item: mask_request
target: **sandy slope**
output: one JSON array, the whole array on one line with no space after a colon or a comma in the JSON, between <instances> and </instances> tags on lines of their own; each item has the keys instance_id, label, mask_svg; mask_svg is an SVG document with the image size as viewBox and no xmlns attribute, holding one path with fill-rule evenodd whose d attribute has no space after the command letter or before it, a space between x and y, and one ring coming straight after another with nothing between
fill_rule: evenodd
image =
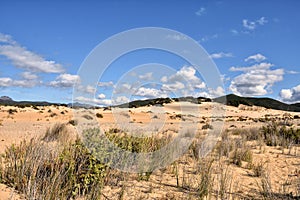
<instances>
[{"instance_id":1,"label":"sandy slope","mask_svg":"<svg viewBox=\"0 0 300 200\"><path fill-rule=\"evenodd\" d=\"M300 115L300 113L295 113L268 109L257 107L240 106L238 107L223 106L216 103L205 102L199 105L188 103L174 103L168 104L163 107L155 107L157 106L126 109L118 109L108 110L98 109L92 112L83 110L81 114L85 113L91 116L99 122L101 128L106 129L112 128L118 126L122 128L126 127L139 128L143 130L147 130L163 132L163 130L176 132L185 125L192 128L197 127L201 131L202 125L215 121L222 122L223 130L228 129L256 127L261 127L264 123L257 120L264 119L269 117L286 119L295 115ZM29 139L33 137L41 137L49 127L56 123L68 123L69 120L74 118L72 109L65 107L58 107L54 106L44 107L39 107L38 109L28 108L20 108L8 106L0 106L0 154L5 151L6 146L19 142L24 139ZM270 166L275 166L271 174L278 183L284 181L282 177L288 177L300 164L299 157L294 157L282 154L282 150L269 147L265 147L265 153L261 153L253 146L256 161L258 162L262 159L267 160ZM247 176L248 171L243 168L234 168L234 175L240 183L241 191L245 190L249 191L254 187L256 180ZM163 180L157 180L153 182L153 195L157 195L161 197L166 195L157 183L168 179ZM4 185L0 185L0 199L9 199L12 191ZM73 125L68 125L69 130L76 134L76 130ZM95 113L101 113L104 118L96 118ZM300 124L299 120L292 121L296 126ZM110 191L120 190L118 186L117 188L109 188ZM159 173L157 176L153 176L153 180L160 176ZM139 183L135 183L135 187L139 187ZM173 184L174 178L172 178L171 184ZM77 116L76 120L82 119ZM163 188L168 190L167 185ZM8 113L13 110L12 114Z\"/></svg>"}]
</instances>

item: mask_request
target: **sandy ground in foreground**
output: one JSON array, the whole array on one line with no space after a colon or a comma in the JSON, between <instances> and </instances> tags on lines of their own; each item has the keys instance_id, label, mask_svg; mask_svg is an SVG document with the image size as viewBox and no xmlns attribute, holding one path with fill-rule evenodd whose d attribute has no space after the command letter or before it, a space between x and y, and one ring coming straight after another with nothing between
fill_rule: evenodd
<instances>
[{"instance_id":1,"label":"sandy ground in foreground","mask_svg":"<svg viewBox=\"0 0 300 200\"><path fill-rule=\"evenodd\" d=\"M201 131L202 126L208 123L216 123L221 124L222 130L243 128L260 127L265 123L258 120L270 117L275 118L287 119L296 115L300 115L300 113L287 112L256 107L241 106L237 107L226 106L222 106L216 103L203 103L198 105L187 103L174 103L168 104L163 107L154 106L128 109L118 109L108 110L98 109L91 111L82 109L74 111L70 108L53 106L33 108L20 108L9 106L0 106L0 153L4 153L6 147L12 144L35 137L42 137L46 130L56 123L67 123L72 119L82 121L85 115L92 116L101 128L105 130L116 127L123 129L131 129L143 133L147 130L153 133L168 130L175 132L183 128L196 128ZM281 183L285 181L286 177L292 176L295 171L300 167L300 149L295 149L295 153L299 156L293 156L286 154L282 150L275 147L265 147L264 154L258 149L254 145L252 150L254 154L254 162L258 162L265 160L272 169L271 174L275 183ZM172 174L162 179L161 171L157 170L151 178L151 194L158 196L167 196L167 191L174 191L174 194L182 195L171 185L174 185ZM238 182L241 192L250 191L254 188L257 181L255 178L247 176L250 172L246 169L232 166L233 175ZM19 199L20 197L11 189L0 183L0 200L9 199ZM144 185L141 182L131 181L132 187L142 191L149 190L149 184ZM104 188L113 192L107 192L109 195L119 191L121 187L113 188ZM68 123L68 128L75 136L77 133L77 129ZM293 120L294 127L300 127L300 120ZM104 118L97 118L96 113L102 114ZM149 196L148 192L144 192L147 199ZM164 189L161 189L161 183L164 183Z\"/></svg>"}]
</instances>

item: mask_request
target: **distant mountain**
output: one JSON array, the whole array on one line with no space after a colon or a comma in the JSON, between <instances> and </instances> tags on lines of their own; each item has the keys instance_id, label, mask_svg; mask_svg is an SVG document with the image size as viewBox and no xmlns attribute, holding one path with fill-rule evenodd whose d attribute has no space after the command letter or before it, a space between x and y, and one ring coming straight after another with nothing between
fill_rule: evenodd
<instances>
[{"instance_id":1,"label":"distant mountain","mask_svg":"<svg viewBox=\"0 0 300 200\"><path fill-rule=\"evenodd\" d=\"M300 107L300 103L296 103L294 104L290 104L293 106Z\"/></svg>"},{"instance_id":2,"label":"distant mountain","mask_svg":"<svg viewBox=\"0 0 300 200\"><path fill-rule=\"evenodd\" d=\"M202 102L210 102L211 100L211 99L203 97L193 98L195 97L181 97L177 98L159 98L143 100L138 100L123 104L114 106L112 107L127 108L135 108L147 106L158 105L163 106L161 105L167 104L173 102L189 102L199 104Z\"/></svg>"},{"instance_id":3,"label":"distant mountain","mask_svg":"<svg viewBox=\"0 0 300 200\"><path fill-rule=\"evenodd\" d=\"M13 101L13 99L7 96L1 96L0 99L0 101Z\"/></svg>"},{"instance_id":4,"label":"distant mountain","mask_svg":"<svg viewBox=\"0 0 300 200\"><path fill-rule=\"evenodd\" d=\"M262 98L246 97L242 97L232 94L230 94L228 95L213 99L214 102L225 103L226 105L235 106L237 107L238 106L241 104L251 106L256 105L254 106L259 106L271 109L281 110L285 111L289 111L300 112L300 103L292 104L288 104L269 98Z\"/></svg>"},{"instance_id":5,"label":"distant mountain","mask_svg":"<svg viewBox=\"0 0 300 200\"><path fill-rule=\"evenodd\" d=\"M0 99L0 105L15 106L27 107L32 106L49 106L53 105L62 106L67 106L66 104L52 103L51 103L44 101L15 101L11 98L7 96L1 96Z\"/></svg>"},{"instance_id":6,"label":"distant mountain","mask_svg":"<svg viewBox=\"0 0 300 200\"><path fill-rule=\"evenodd\" d=\"M265 98L243 97L232 94L227 95L213 99L202 97L195 98L193 97L166 98L159 98L143 100L138 100L126 103L120 105L112 106L110 107L129 108L136 108L140 107L156 105L161 106L173 102L189 102L199 104L203 102L211 102L211 101L220 103L225 104L231 106L238 106L241 104L251 106L258 106L273 109L279 110L288 111L300 112L300 103L291 104L287 104L270 98ZM38 102L40 101L15 101L7 96L0 96L0 105L23 106L21 107L30 106L49 106L53 105L60 106L66 106L76 108L90 108L92 107L97 108L99 107L87 104L78 103L78 102L74 103L64 104L55 103L51 103L44 101Z\"/></svg>"}]
</instances>

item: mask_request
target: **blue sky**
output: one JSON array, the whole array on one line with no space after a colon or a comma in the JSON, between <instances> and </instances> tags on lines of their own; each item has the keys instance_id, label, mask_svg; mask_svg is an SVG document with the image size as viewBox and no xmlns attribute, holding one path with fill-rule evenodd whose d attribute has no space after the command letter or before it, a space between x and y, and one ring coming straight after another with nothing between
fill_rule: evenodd
<instances>
[{"instance_id":1,"label":"blue sky","mask_svg":"<svg viewBox=\"0 0 300 200\"><path fill-rule=\"evenodd\" d=\"M230 93L246 96L271 97L282 101L291 103L300 101L299 57L300 47L300 12L299 14L300 1L295 0L257 1L199 1L194 0L184 1L132 0L72 1L2 0L0 8L0 96L5 95L9 96L16 100L33 100L57 102L71 102L73 94L73 85L80 82L82 78L78 75L78 71L83 61L97 45L113 35L130 29L148 27L160 27L174 30L186 35L199 43L207 52L216 64L224 82L224 88L209 88L197 70L183 59L169 53L155 50L148 50L132 52L116 60L99 79L97 86L85 85L82 89L82 96L77 96L77 101L90 101L102 105L108 105L114 103L119 103L130 100L169 96L174 94L212 97ZM136 66L149 63L159 63L169 67L167 71L159 70L162 65L152 69L150 65L146 65L134 75L136 81L141 81L136 86L130 80ZM179 36L172 39L179 40L183 39ZM161 76L157 77L158 70Z\"/></svg>"}]
</instances>

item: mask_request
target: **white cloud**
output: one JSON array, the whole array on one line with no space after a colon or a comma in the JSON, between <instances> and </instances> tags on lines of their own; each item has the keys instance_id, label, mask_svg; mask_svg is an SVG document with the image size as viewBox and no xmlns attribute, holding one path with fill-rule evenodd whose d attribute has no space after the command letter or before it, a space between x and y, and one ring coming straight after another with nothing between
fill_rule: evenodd
<instances>
[{"instance_id":1,"label":"white cloud","mask_svg":"<svg viewBox=\"0 0 300 200\"><path fill-rule=\"evenodd\" d=\"M212 35L207 35L203 37L202 37L200 41L202 42L206 42L212 39L216 39L220 36L218 34L214 34Z\"/></svg>"},{"instance_id":2,"label":"white cloud","mask_svg":"<svg viewBox=\"0 0 300 200\"><path fill-rule=\"evenodd\" d=\"M203 91L196 93L193 95L191 96L198 97L214 98L219 97L225 95L225 90L220 86L215 89L211 88L210 89L209 87L207 91Z\"/></svg>"},{"instance_id":3,"label":"white cloud","mask_svg":"<svg viewBox=\"0 0 300 200\"><path fill-rule=\"evenodd\" d=\"M12 62L15 66L16 67L23 69L29 70L33 72L55 73L60 73L64 71L64 70L61 64L54 62L56 61L47 60L41 56L33 52L28 50L24 47L20 46L17 42L13 40L11 36L2 34L0 32L0 42L5 43L3 44L0 43L0 55L4 56Z\"/></svg>"},{"instance_id":4,"label":"white cloud","mask_svg":"<svg viewBox=\"0 0 300 200\"><path fill-rule=\"evenodd\" d=\"M42 83L40 82L35 79L16 80L14 80L8 77L3 77L1 78L0 79L0 87L32 87L37 86L35 85Z\"/></svg>"},{"instance_id":5,"label":"white cloud","mask_svg":"<svg viewBox=\"0 0 300 200\"><path fill-rule=\"evenodd\" d=\"M240 32L235 29L231 29L230 32L234 35L238 35L239 33Z\"/></svg>"},{"instance_id":6,"label":"white cloud","mask_svg":"<svg viewBox=\"0 0 300 200\"><path fill-rule=\"evenodd\" d=\"M150 72L143 75L139 75L139 77L138 75L139 79L147 81L145 80L149 80L148 81L154 78L152 77L153 73L151 72Z\"/></svg>"},{"instance_id":7,"label":"white cloud","mask_svg":"<svg viewBox=\"0 0 300 200\"><path fill-rule=\"evenodd\" d=\"M92 94L94 94L96 92L96 88L90 85L87 85L85 89L86 92Z\"/></svg>"},{"instance_id":8,"label":"white cloud","mask_svg":"<svg viewBox=\"0 0 300 200\"><path fill-rule=\"evenodd\" d=\"M166 36L167 39L180 41L183 40L187 40L187 37L185 35L181 34L171 34L173 35L170 34Z\"/></svg>"},{"instance_id":9,"label":"white cloud","mask_svg":"<svg viewBox=\"0 0 300 200\"><path fill-rule=\"evenodd\" d=\"M37 75L30 72L23 72L21 75L24 79L29 80L34 80L38 79L38 76Z\"/></svg>"},{"instance_id":10,"label":"white cloud","mask_svg":"<svg viewBox=\"0 0 300 200\"><path fill-rule=\"evenodd\" d=\"M98 95L98 98L101 99L105 99L106 95L102 93Z\"/></svg>"},{"instance_id":11,"label":"white cloud","mask_svg":"<svg viewBox=\"0 0 300 200\"><path fill-rule=\"evenodd\" d=\"M100 99L90 98L82 96L79 96L75 98L74 101L85 104L95 104L101 106L107 106L112 105L112 101L109 99Z\"/></svg>"},{"instance_id":12,"label":"white cloud","mask_svg":"<svg viewBox=\"0 0 300 200\"><path fill-rule=\"evenodd\" d=\"M127 94L131 94L137 89L134 86L128 83L121 83L123 84L119 84L115 86L113 93L116 94L123 94L121 93L125 94L123 93Z\"/></svg>"},{"instance_id":13,"label":"white cloud","mask_svg":"<svg viewBox=\"0 0 300 200\"><path fill-rule=\"evenodd\" d=\"M210 98L212 98L219 97L225 95L225 93L224 88L223 88L220 86L215 89L210 88L208 89Z\"/></svg>"},{"instance_id":14,"label":"white cloud","mask_svg":"<svg viewBox=\"0 0 300 200\"><path fill-rule=\"evenodd\" d=\"M229 89L234 93L240 95L252 96L256 96L265 95L272 92L271 88L274 84L275 83L283 80L284 70L282 69L276 69L274 70L270 68L274 65L268 63L262 63L247 67L231 67L230 71L242 71L243 73L242 74L235 77L231 82Z\"/></svg>"},{"instance_id":15,"label":"white cloud","mask_svg":"<svg viewBox=\"0 0 300 200\"><path fill-rule=\"evenodd\" d=\"M0 77L0 87L7 87L12 86L13 80L10 78L6 77L2 77L1 79Z\"/></svg>"},{"instance_id":16,"label":"white cloud","mask_svg":"<svg viewBox=\"0 0 300 200\"><path fill-rule=\"evenodd\" d=\"M107 82L99 82L98 85L100 87L106 88L110 88L114 86L114 83L111 81Z\"/></svg>"},{"instance_id":17,"label":"white cloud","mask_svg":"<svg viewBox=\"0 0 300 200\"><path fill-rule=\"evenodd\" d=\"M256 21L259 25L263 25L269 22L264 18L266 17L262 17Z\"/></svg>"},{"instance_id":18,"label":"white cloud","mask_svg":"<svg viewBox=\"0 0 300 200\"><path fill-rule=\"evenodd\" d=\"M80 77L78 75L74 75L68 74L64 73L66 74L62 74L58 76L55 80L56 81L51 81L49 85L53 87L58 87L62 88L73 87L74 85L75 84L80 82Z\"/></svg>"},{"instance_id":19,"label":"white cloud","mask_svg":"<svg viewBox=\"0 0 300 200\"><path fill-rule=\"evenodd\" d=\"M182 90L186 87L185 86L182 82L176 81L176 82L165 84L163 84L161 89L165 91L174 91L174 92Z\"/></svg>"},{"instance_id":20,"label":"white cloud","mask_svg":"<svg viewBox=\"0 0 300 200\"><path fill-rule=\"evenodd\" d=\"M256 64L249 67L234 67L234 66L229 69L231 71L245 71L243 72L247 71L247 72L251 71L266 70L275 65L272 65L274 64L268 63L263 62L263 63Z\"/></svg>"},{"instance_id":21,"label":"white cloud","mask_svg":"<svg viewBox=\"0 0 300 200\"><path fill-rule=\"evenodd\" d=\"M298 71L290 70L291 71L286 71L286 73L291 74L299 74L299 72Z\"/></svg>"},{"instance_id":22,"label":"white cloud","mask_svg":"<svg viewBox=\"0 0 300 200\"><path fill-rule=\"evenodd\" d=\"M203 16L206 12L206 8L202 7L196 12L194 13L198 16Z\"/></svg>"},{"instance_id":23,"label":"white cloud","mask_svg":"<svg viewBox=\"0 0 300 200\"><path fill-rule=\"evenodd\" d=\"M265 17L261 17L261 18L255 21L250 21L247 19L243 19L242 22L244 28L251 31L255 30L257 27L258 26L262 26L266 24L267 22L268 24L268 22Z\"/></svg>"},{"instance_id":24,"label":"white cloud","mask_svg":"<svg viewBox=\"0 0 300 200\"><path fill-rule=\"evenodd\" d=\"M279 96L280 94L281 99L288 102L299 102L300 100L300 85L297 86L290 89L283 89L281 90Z\"/></svg>"},{"instance_id":25,"label":"white cloud","mask_svg":"<svg viewBox=\"0 0 300 200\"><path fill-rule=\"evenodd\" d=\"M130 102L130 99L125 96L119 96L111 102L114 102L112 103L116 105Z\"/></svg>"},{"instance_id":26,"label":"white cloud","mask_svg":"<svg viewBox=\"0 0 300 200\"><path fill-rule=\"evenodd\" d=\"M15 80L14 79L13 84L12 86L21 87L33 87L37 85L38 84L39 84L43 83L36 80Z\"/></svg>"},{"instance_id":27,"label":"white cloud","mask_svg":"<svg viewBox=\"0 0 300 200\"><path fill-rule=\"evenodd\" d=\"M139 96L143 97L152 98L167 97L168 96L167 93L161 90L153 88L149 88L141 87L139 88L138 88L134 94L135 96Z\"/></svg>"},{"instance_id":28,"label":"white cloud","mask_svg":"<svg viewBox=\"0 0 300 200\"><path fill-rule=\"evenodd\" d=\"M173 92L180 93L185 96L193 94L195 89L203 89L206 87L205 83L200 80L196 75L196 70L191 66L184 66L178 71L174 74L168 77L165 76L160 79L163 83L163 84L161 88L163 91L169 91Z\"/></svg>"},{"instance_id":29,"label":"white cloud","mask_svg":"<svg viewBox=\"0 0 300 200\"><path fill-rule=\"evenodd\" d=\"M167 76L163 76L161 79L161 80L162 83L166 83L168 81L168 77Z\"/></svg>"},{"instance_id":30,"label":"white cloud","mask_svg":"<svg viewBox=\"0 0 300 200\"><path fill-rule=\"evenodd\" d=\"M125 103L127 103L131 100L124 96L119 96L112 100L113 99L105 99L105 95L104 94L100 94L101 97L104 97L104 98L97 98L99 99L94 98L90 98L82 96L79 96L74 99L74 101L75 101L86 104L95 104L99 106L106 106L117 105Z\"/></svg>"},{"instance_id":31,"label":"white cloud","mask_svg":"<svg viewBox=\"0 0 300 200\"><path fill-rule=\"evenodd\" d=\"M16 43L12 38L11 36L6 34L0 33L0 43L17 44Z\"/></svg>"},{"instance_id":32,"label":"white cloud","mask_svg":"<svg viewBox=\"0 0 300 200\"><path fill-rule=\"evenodd\" d=\"M233 54L232 53L228 53L221 52L217 53L214 53L210 55L210 58L216 59L228 57L233 57Z\"/></svg>"},{"instance_id":33,"label":"white cloud","mask_svg":"<svg viewBox=\"0 0 300 200\"><path fill-rule=\"evenodd\" d=\"M261 54L258 53L258 54L253 55L246 58L245 61L246 62L250 61L251 63L251 61L254 62L261 62L267 59L266 57Z\"/></svg>"},{"instance_id":34,"label":"white cloud","mask_svg":"<svg viewBox=\"0 0 300 200\"><path fill-rule=\"evenodd\" d=\"M250 30L254 30L256 27L256 23L252 21L248 21L247 19L243 19L242 24L243 22L243 27Z\"/></svg>"}]
</instances>

